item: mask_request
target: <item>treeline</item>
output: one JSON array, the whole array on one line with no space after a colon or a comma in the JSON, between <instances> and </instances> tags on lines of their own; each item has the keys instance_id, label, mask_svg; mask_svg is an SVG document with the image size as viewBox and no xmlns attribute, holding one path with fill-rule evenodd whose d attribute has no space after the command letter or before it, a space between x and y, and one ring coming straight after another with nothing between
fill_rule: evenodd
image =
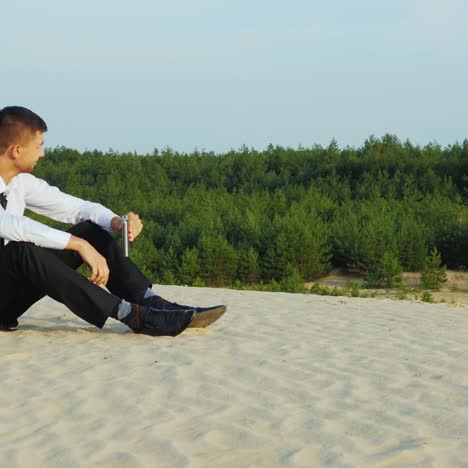
<instances>
[{"instance_id":1,"label":"treeline","mask_svg":"<svg viewBox=\"0 0 468 468\"><path fill-rule=\"evenodd\" d=\"M466 204L466 189L468 162L468 140L443 148L435 143L422 147L399 141L393 134L380 138L368 138L362 147L340 149L334 141L327 147L318 146L294 149L270 146L264 151L243 148L223 154L200 152L184 154L167 149L143 155L93 151L83 153L63 147L49 150L34 173L71 194L102 203L119 214L130 210L140 213L145 223L144 234L132 245L132 257L155 282L223 286L287 281L291 277L312 280L325 274L333 266L342 266L352 271L365 273L388 252L396 256L406 271L420 270L428 253L436 246L449 268L468 265L468 228Z\"/></svg>"}]
</instances>

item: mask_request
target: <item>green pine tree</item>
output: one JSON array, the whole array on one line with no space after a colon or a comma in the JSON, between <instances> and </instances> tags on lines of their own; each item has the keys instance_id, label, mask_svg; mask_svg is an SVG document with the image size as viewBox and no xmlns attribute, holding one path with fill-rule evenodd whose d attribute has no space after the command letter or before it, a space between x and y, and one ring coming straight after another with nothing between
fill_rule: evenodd
<instances>
[{"instance_id":1,"label":"green pine tree","mask_svg":"<svg viewBox=\"0 0 468 468\"><path fill-rule=\"evenodd\" d=\"M260 272L258 260L258 254L251 246L247 250L240 251L238 270L238 276L241 281L246 284L253 284L258 282Z\"/></svg>"},{"instance_id":2,"label":"green pine tree","mask_svg":"<svg viewBox=\"0 0 468 468\"><path fill-rule=\"evenodd\" d=\"M366 287L385 288L397 288L402 286L402 268L398 258L394 252L386 252L380 261L375 264L375 266L370 269L365 279L365 283Z\"/></svg>"},{"instance_id":3,"label":"green pine tree","mask_svg":"<svg viewBox=\"0 0 468 468\"><path fill-rule=\"evenodd\" d=\"M434 247L429 255L425 257L423 269L420 280L420 287L423 289L431 289L436 290L440 289L447 280L446 266L442 264L441 256L436 247Z\"/></svg>"},{"instance_id":4,"label":"green pine tree","mask_svg":"<svg viewBox=\"0 0 468 468\"><path fill-rule=\"evenodd\" d=\"M305 293L306 289L304 285L304 279L299 270L296 266L289 264L288 265L285 273L285 277L280 281L280 287L281 291L292 293Z\"/></svg>"},{"instance_id":5,"label":"green pine tree","mask_svg":"<svg viewBox=\"0 0 468 468\"><path fill-rule=\"evenodd\" d=\"M184 252L182 256L180 264L178 270L178 276L182 284L192 285L198 276L200 271L199 259L198 252L196 248L191 249L187 248Z\"/></svg>"}]
</instances>

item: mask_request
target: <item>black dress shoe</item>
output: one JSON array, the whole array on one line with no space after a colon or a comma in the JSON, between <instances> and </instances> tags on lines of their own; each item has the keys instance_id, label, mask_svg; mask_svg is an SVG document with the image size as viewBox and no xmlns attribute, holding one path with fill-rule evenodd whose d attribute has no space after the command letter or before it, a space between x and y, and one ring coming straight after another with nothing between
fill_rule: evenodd
<instances>
[{"instance_id":1,"label":"black dress shoe","mask_svg":"<svg viewBox=\"0 0 468 468\"><path fill-rule=\"evenodd\" d=\"M154 307L163 310L185 310L190 308L194 310L195 312L192 322L189 324L188 328L205 328L220 318L226 312L226 306L222 305L207 307L194 307L186 305L182 305L177 303L168 301L160 296L151 296L143 300L144 306Z\"/></svg>"},{"instance_id":2,"label":"black dress shoe","mask_svg":"<svg viewBox=\"0 0 468 468\"><path fill-rule=\"evenodd\" d=\"M176 336L183 332L188 326L192 320L195 312L193 309L187 309L173 310L169 309L165 310L133 304L131 312L124 322L136 333L154 336Z\"/></svg>"},{"instance_id":3,"label":"black dress shoe","mask_svg":"<svg viewBox=\"0 0 468 468\"><path fill-rule=\"evenodd\" d=\"M143 305L145 306L152 307L163 310L171 309L172 310L179 310L191 308L195 309L197 308L186 305L179 304L175 302L171 302L165 299L160 296L151 296L143 299Z\"/></svg>"}]
</instances>

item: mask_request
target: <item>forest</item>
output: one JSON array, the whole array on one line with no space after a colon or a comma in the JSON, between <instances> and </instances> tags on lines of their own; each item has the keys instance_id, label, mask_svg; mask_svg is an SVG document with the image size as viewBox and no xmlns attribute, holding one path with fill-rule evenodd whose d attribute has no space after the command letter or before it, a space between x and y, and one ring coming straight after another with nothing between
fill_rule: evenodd
<instances>
[{"instance_id":1,"label":"forest","mask_svg":"<svg viewBox=\"0 0 468 468\"><path fill-rule=\"evenodd\" d=\"M468 211L467 206L468 140L443 147L435 142L421 147L388 134L380 138L370 137L359 147L340 148L334 140L327 146L288 148L270 145L263 151L245 147L220 154L195 150L191 153L180 153L169 148L144 154L91 151L80 152L66 147L48 149L47 154L35 168L35 175L66 192L85 199L101 203L120 214L132 211L139 213L144 223L144 232L131 246L131 257L155 283L237 287L286 283L290 278L311 281L326 274L331 268L341 266L352 272L365 273L387 254L395 256L405 271L419 271L427 255L436 247L447 267L463 269L468 263ZM61 224L28 212L31 217L56 227L66 228Z\"/></svg>"}]
</instances>

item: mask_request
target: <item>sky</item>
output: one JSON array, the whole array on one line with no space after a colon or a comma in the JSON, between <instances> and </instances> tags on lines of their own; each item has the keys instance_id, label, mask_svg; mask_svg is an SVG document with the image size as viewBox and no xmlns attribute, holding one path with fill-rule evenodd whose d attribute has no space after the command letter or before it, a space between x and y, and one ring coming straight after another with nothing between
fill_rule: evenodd
<instances>
[{"instance_id":1,"label":"sky","mask_svg":"<svg viewBox=\"0 0 468 468\"><path fill-rule=\"evenodd\" d=\"M19 2L0 1L2 40L0 44L0 106L22 105L44 117L49 128L46 138L47 147L66 146L80 150L95 149L144 154L168 147L181 152L200 150L220 153L245 146L261 150L270 144L288 147L327 145L334 138L340 147L361 145L371 134L379 138L387 132L420 145L436 142L444 146L468 139L468 0L229 0L81 0L77 2L62 0L23 0Z\"/></svg>"}]
</instances>

